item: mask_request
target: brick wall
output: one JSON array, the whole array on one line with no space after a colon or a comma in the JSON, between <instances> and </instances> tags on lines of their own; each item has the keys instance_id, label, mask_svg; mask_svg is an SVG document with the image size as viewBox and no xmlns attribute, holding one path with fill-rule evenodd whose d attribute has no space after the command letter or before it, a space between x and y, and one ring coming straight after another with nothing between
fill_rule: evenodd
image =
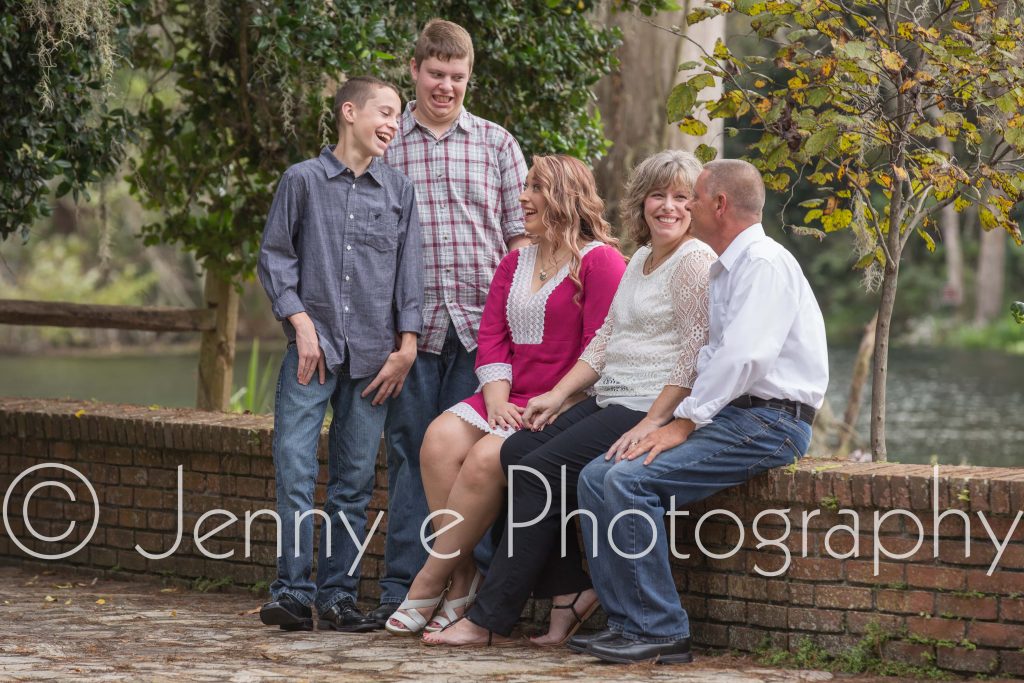
<instances>
[{"instance_id":1,"label":"brick wall","mask_svg":"<svg viewBox=\"0 0 1024 683\"><path fill-rule=\"evenodd\" d=\"M704 646L754 650L767 646L795 650L808 640L832 654L850 650L870 632L887 634L882 650L884 658L966 672L1024 675L1024 522L1014 526L1024 507L1024 469L940 467L936 499L932 467L886 464L843 464L806 460L793 468L777 470L706 501L677 522L675 551L692 557L673 560L677 585L691 617L694 641ZM70 551L86 537L95 516L87 487L71 473L51 468L33 473L12 487L13 479L38 463L63 463L80 471L96 488L100 510L96 532L82 550L57 561L67 565L144 574L227 579L244 585L270 581L274 577L275 529L268 517L257 517L251 528L251 558L244 557L244 514L275 506L270 418L82 402L0 399L0 491L7 495L11 532L31 550L53 554ZM219 507L240 518L203 543L208 553L234 553L226 559L210 559L197 550L192 533L201 514ZM362 596L371 601L379 595L376 581L381 569L386 518L363 558ZM28 490L45 480L65 482L77 501L54 485L36 490L28 504L29 522L38 535L61 536L73 520L77 526L64 540L44 544L32 538L21 511ZM183 535L178 549L166 559L148 559L135 550L136 543L153 554L173 546L177 527L177 466L183 466ZM792 528L784 543L791 556L786 570L775 577L761 575L782 569L787 559L778 547L757 548L753 519L768 508L786 512L763 514L756 527L764 540L780 538L787 518ZM0 559L37 561L18 548L5 530L0 536ZM371 522L387 505L382 459L369 515ZM964 555L965 531L962 519L948 514L934 531L935 501L938 511L961 510L969 517L970 557ZM899 508L919 518L924 542L914 551L919 529L907 514L883 515ZM995 570L989 571L997 553L989 532L1006 544ZM229 520L219 515L200 526L204 533ZM713 509L735 513L743 528L723 513L704 516ZM542 617L544 609L530 605L526 617ZM897 558L874 555L876 542ZM704 552L695 543L695 527L702 517L700 537ZM839 525L853 526L855 516L859 527L856 537ZM938 538L938 557L933 556L933 539Z\"/></svg>"}]
</instances>

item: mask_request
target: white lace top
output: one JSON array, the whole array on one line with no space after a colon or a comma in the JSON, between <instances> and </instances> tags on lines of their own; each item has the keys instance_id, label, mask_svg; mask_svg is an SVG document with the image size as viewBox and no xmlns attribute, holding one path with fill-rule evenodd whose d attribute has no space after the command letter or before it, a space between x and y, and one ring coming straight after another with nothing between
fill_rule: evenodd
<instances>
[{"instance_id":1,"label":"white lace top","mask_svg":"<svg viewBox=\"0 0 1024 683\"><path fill-rule=\"evenodd\" d=\"M693 239L686 242L650 275L643 275L643 265L651 251L649 246L639 248L629 264L614 298L607 318L580 358L601 375L594 388L599 406L618 404L637 411L647 412L666 384L689 388L695 380L699 350L708 340L709 313L708 294L709 268L718 256L700 240Z\"/></svg>"}]
</instances>

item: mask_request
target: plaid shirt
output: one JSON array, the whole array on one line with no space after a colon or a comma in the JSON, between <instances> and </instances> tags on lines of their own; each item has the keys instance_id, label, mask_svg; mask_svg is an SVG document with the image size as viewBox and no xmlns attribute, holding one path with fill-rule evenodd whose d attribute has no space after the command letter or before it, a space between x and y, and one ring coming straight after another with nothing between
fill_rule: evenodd
<instances>
[{"instance_id":1,"label":"plaid shirt","mask_svg":"<svg viewBox=\"0 0 1024 683\"><path fill-rule=\"evenodd\" d=\"M438 138L412 116L416 104L412 100L401 117L398 136L389 145L385 158L388 163L408 176L414 183L423 238L424 280L423 331L419 339L419 350L437 354L441 353L450 320L454 325L461 342L469 352L476 348L476 338L490 283L497 266L507 251L506 242L524 233L524 218L518 199L525 182L526 164L516 139L501 126L473 115L464 109L449 130Z\"/></svg>"}]
</instances>

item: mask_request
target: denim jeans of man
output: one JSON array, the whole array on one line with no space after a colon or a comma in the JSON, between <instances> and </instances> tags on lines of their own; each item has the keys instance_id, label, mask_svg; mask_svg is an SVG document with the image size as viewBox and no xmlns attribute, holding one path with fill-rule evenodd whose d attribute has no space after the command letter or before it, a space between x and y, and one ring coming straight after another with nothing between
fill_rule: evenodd
<instances>
[{"instance_id":1,"label":"denim jeans of man","mask_svg":"<svg viewBox=\"0 0 1024 683\"><path fill-rule=\"evenodd\" d=\"M359 546L363 545L366 533L367 509L374 486L376 458L389 404L374 406L359 395L374 378L351 379L346 362L336 375L328 370L325 383L321 385L317 373L305 387L297 382L298 353L294 344L289 344L282 363L276 393L273 445L278 513L281 519L281 553L278 559L278 576L270 588L274 601L287 593L305 605L314 604L321 613L346 598L356 599L359 579L359 566L354 566ZM322 514L314 510L314 494L319 468L317 447L328 403L334 412L328 435L329 480ZM311 579L314 517L320 517L321 530L315 586ZM302 519L296 536L295 523L297 514Z\"/></svg>"},{"instance_id":2,"label":"denim jeans of man","mask_svg":"<svg viewBox=\"0 0 1024 683\"><path fill-rule=\"evenodd\" d=\"M802 456L810 442L811 427L778 409L762 408L742 409L727 405L711 423L693 432L685 442L658 455L650 465L643 465L643 457L631 461L609 462L600 457L583 468L577 489L580 507L595 514L597 531L587 515L581 515L591 577L612 629L629 639L643 639L653 642L671 642L690 635L688 616L681 604L671 571L669 543L664 516L672 509L681 510L723 489L736 486L769 469L794 462Z\"/></svg>"},{"instance_id":3,"label":"denim jeans of man","mask_svg":"<svg viewBox=\"0 0 1024 683\"><path fill-rule=\"evenodd\" d=\"M384 575L381 579L381 604L397 604L404 600L413 579L426 561L427 553L421 541L421 526L429 513L420 473L420 450L425 432L431 421L446 409L473 394L478 384L474 369L476 353L465 350L454 329L450 324L441 354L420 352L406 379L401 393L392 400L385 429L388 458L388 484L389 504ZM424 535L430 536L432 529L428 529Z\"/></svg>"}]
</instances>

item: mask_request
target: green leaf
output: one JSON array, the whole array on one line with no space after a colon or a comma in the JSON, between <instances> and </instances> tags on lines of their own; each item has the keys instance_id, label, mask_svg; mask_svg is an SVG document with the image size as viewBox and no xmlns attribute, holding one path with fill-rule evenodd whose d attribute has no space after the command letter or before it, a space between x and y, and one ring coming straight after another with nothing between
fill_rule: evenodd
<instances>
[{"instance_id":1,"label":"green leaf","mask_svg":"<svg viewBox=\"0 0 1024 683\"><path fill-rule=\"evenodd\" d=\"M676 84L670 93L666 104L667 116L670 122L678 121L690 114L696 101L696 93L692 87L687 83Z\"/></svg>"},{"instance_id":2,"label":"green leaf","mask_svg":"<svg viewBox=\"0 0 1024 683\"><path fill-rule=\"evenodd\" d=\"M696 61L687 61L680 64L677 69L678 72L687 71L699 68L702 66L702 62Z\"/></svg>"},{"instance_id":3,"label":"green leaf","mask_svg":"<svg viewBox=\"0 0 1024 683\"><path fill-rule=\"evenodd\" d=\"M695 76L687 81L688 85L693 88L696 93L703 89L709 87L715 87L715 78L710 74L706 73L702 73Z\"/></svg>"},{"instance_id":4,"label":"green leaf","mask_svg":"<svg viewBox=\"0 0 1024 683\"><path fill-rule=\"evenodd\" d=\"M701 143L694 152L695 156L700 160L702 164L706 164L715 159L718 154L718 150L714 147Z\"/></svg>"},{"instance_id":5,"label":"green leaf","mask_svg":"<svg viewBox=\"0 0 1024 683\"><path fill-rule=\"evenodd\" d=\"M816 156L832 145L839 136L839 131L836 126L830 125L816 131L804 142L803 151L809 156Z\"/></svg>"}]
</instances>

